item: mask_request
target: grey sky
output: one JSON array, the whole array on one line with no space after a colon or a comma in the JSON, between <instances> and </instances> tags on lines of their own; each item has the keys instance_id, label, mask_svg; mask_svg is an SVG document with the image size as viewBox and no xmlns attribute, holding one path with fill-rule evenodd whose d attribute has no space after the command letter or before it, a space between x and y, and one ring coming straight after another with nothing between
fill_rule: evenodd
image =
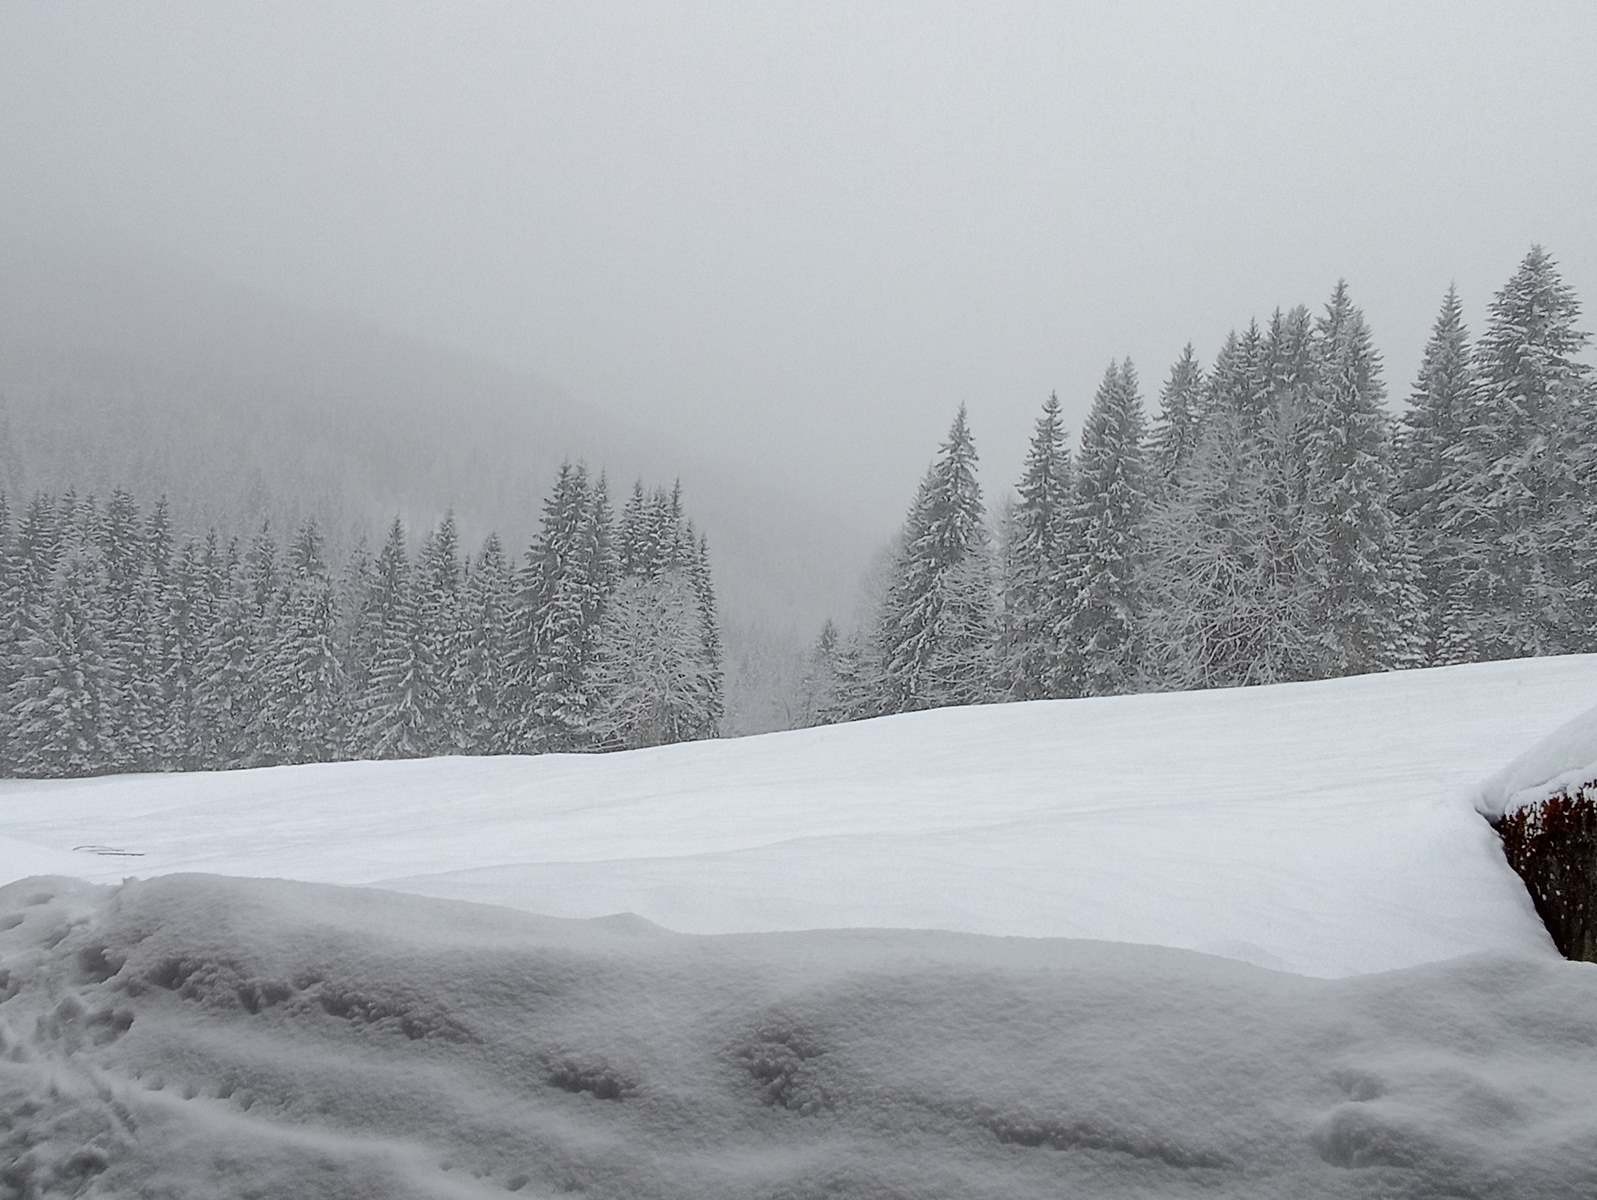
<instances>
[{"instance_id":1,"label":"grey sky","mask_svg":"<svg viewBox=\"0 0 1597 1200\"><path fill-rule=\"evenodd\" d=\"M992 487L1009 483L1039 401L1056 387L1075 425L1109 356L1132 355L1150 396L1187 338L1207 360L1228 327L1297 300L1319 304L1338 275L1347 275L1388 356L1392 390L1404 391L1442 291L1456 277L1474 320L1532 240L1547 243L1587 302L1597 302L1597 3L1048 4L245 4L83 5L11 1L0 8L0 219L25 233L133 244L315 306L343 310L538 371L589 402L680 427L891 527L957 403L968 402Z\"/></svg>"}]
</instances>

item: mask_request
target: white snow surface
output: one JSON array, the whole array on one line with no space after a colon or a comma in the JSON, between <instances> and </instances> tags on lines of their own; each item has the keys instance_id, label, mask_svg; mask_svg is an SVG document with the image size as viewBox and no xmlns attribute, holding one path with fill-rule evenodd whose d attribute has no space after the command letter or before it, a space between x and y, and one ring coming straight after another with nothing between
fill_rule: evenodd
<instances>
[{"instance_id":1,"label":"white snow surface","mask_svg":"<svg viewBox=\"0 0 1597 1200\"><path fill-rule=\"evenodd\" d=\"M102 881L186 871L368 885L576 918L630 911L675 931L707 934L828 928L891 927L1145 943L1197 950L1300 973L1331 977L1399 968L1476 952L1553 956L1553 947L1472 799L1481 780L1597 697L1597 655L1488 664L1263 688L947 710L829 728L615 755L342 764L222 773L0 784L0 866L10 878L47 871ZM38 848L34 865L17 844Z\"/></svg>"},{"instance_id":2,"label":"white snow surface","mask_svg":"<svg viewBox=\"0 0 1597 1200\"><path fill-rule=\"evenodd\" d=\"M1597 706L1582 713L1536 743L1488 779L1475 795L1476 808L1484 815L1495 819L1509 812L1538 803L1562 791L1578 788L1597 779Z\"/></svg>"},{"instance_id":3,"label":"white snow surface","mask_svg":"<svg viewBox=\"0 0 1597 1200\"><path fill-rule=\"evenodd\" d=\"M1597 968L1538 956L1485 955L1347 980L1312 979L1185 951L1122 944L871 930L701 937L669 933L635 918L568 921L378 890L177 874L113 887L39 877L0 888L0 1194L10 1197L159 1197L163 1200L388 1200L581 1195L597 1200L883 1200L1014 1200L1031 1197L1569 1200L1597 1195Z\"/></svg>"},{"instance_id":4,"label":"white snow surface","mask_svg":"<svg viewBox=\"0 0 1597 1200\"><path fill-rule=\"evenodd\" d=\"M1264 689L940 712L809 732L600 758L446 760L1 786L0 903L0 1198L159 1197L163 1200L417 1200L581 1194L594 1200L1016 1200L1029 1197L1425 1200L1565 1200L1597 1194L1597 967L1559 960L1472 800L1488 772L1590 703L1597 659L1570 657Z\"/></svg>"}]
</instances>

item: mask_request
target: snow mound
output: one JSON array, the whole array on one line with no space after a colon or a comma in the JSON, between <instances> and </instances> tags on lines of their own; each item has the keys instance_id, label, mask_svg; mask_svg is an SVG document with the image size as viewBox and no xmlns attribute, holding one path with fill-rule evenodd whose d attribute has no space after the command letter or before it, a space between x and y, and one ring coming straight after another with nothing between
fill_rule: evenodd
<instances>
[{"instance_id":1,"label":"snow mound","mask_svg":"<svg viewBox=\"0 0 1597 1200\"><path fill-rule=\"evenodd\" d=\"M1577 713L1597 691L1597 656L1497 663L1264 688L947 710L784 734L613 755L338 764L223 773L0 784L0 834L37 851L0 855L0 880L48 871L102 882L190 871L384 887L577 919L625 912L681 932L712 934L829 928L890 927L1147 943L1222 954L1258 965L1327 977L1388 970L1479 952L1556 953L1494 833L1461 798L1516 750Z\"/></svg>"},{"instance_id":2,"label":"snow mound","mask_svg":"<svg viewBox=\"0 0 1597 1200\"><path fill-rule=\"evenodd\" d=\"M1485 956L1347 981L1320 981L1183 951L1098 943L874 930L698 937L613 922L566 921L373 890L204 876L173 876L111 888L51 878L0 887L0 1187L7 1195L230 1198L583 1196L638 1198L1054 1197L1568 1197L1597 1194L1597 970L1549 959Z\"/></svg>"},{"instance_id":3,"label":"snow mound","mask_svg":"<svg viewBox=\"0 0 1597 1200\"><path fill-rule=\"evenodd\" d=\"M1537 804L1560 792L1576 789L1597 779L1597 706L1569 721L1519 755L1480 786L1474 797L1477 810L1489 819L1496 820L1508 813Z\"/></svg>"}]
</instances>

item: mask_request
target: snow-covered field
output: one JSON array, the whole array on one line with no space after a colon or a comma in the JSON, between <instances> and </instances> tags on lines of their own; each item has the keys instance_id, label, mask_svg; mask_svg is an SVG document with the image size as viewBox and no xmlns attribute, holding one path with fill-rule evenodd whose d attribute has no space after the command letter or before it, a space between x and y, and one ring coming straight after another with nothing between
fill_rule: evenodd
<instances>
[{"instance_id":1,"label":"snow-covered field","mask_svg":"<svg viewBox=\"0 0 1597 1200\"><path fill-rule=\"evenodd\" d=\"M1470 799L1484 778L1597 700L1597 657L1568 657L1256 689L948 710L852 725L620 755L331 765L202 775L0 784L0 880L47 871L102 881L180 871L375 885L574 918L630 911L679 932L712 933L871 926L1139 942L1199 950L1298 972L1334 976L1407 966L1480 950L1552 953L1538 920Z\"/></svg>"},{"instance_id":2,"label":"snow-covered field","mask_svg":"<svg viewBox=\"0 0 1597 1200\"><path fill-rule=\"evenodd\" d=\"M308 1197L550 1195L717 1197L1319 1196L1569 1198L1597 1195L1597 968L1559 961L1475 806L1493 772L1597 701L1597 657L1488 665L1268 689L948 711L823 730L601 758L358 764L196 776L0 784L1 880L0 975L0 1196Z\"/></svg>"}]
</instances>

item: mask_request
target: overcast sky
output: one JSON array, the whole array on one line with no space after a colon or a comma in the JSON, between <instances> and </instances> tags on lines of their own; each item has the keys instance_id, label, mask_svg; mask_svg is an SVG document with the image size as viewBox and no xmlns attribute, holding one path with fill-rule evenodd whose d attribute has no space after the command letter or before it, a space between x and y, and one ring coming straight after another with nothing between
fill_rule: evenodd
<instances>
[{"instance_id":1,"label":"overcast sky","mask_svg":"<svg viewBox=\"0 0 1597 1200\"><path fill-rule=\"evenodd\" d=\"M1546 243L1588 303L1597 293L1597 2L1101 4L399 4L0 3L0 220L25 234L118 243L174 257L308 305L349 312L539 372L587 401L670 424L892 525L957 404L967 401L993 486L1009 483L1038 404L1057 388L1075 425L1109 357L1133 356L1150 397L1186 339L1208 360L1227 328L1299 300L1318 305L1340 274L1369 313L1396 392L1405 391L1442 291L1456 278L1474 321L1531 241Z\"/></svg>"}]
</instances>

